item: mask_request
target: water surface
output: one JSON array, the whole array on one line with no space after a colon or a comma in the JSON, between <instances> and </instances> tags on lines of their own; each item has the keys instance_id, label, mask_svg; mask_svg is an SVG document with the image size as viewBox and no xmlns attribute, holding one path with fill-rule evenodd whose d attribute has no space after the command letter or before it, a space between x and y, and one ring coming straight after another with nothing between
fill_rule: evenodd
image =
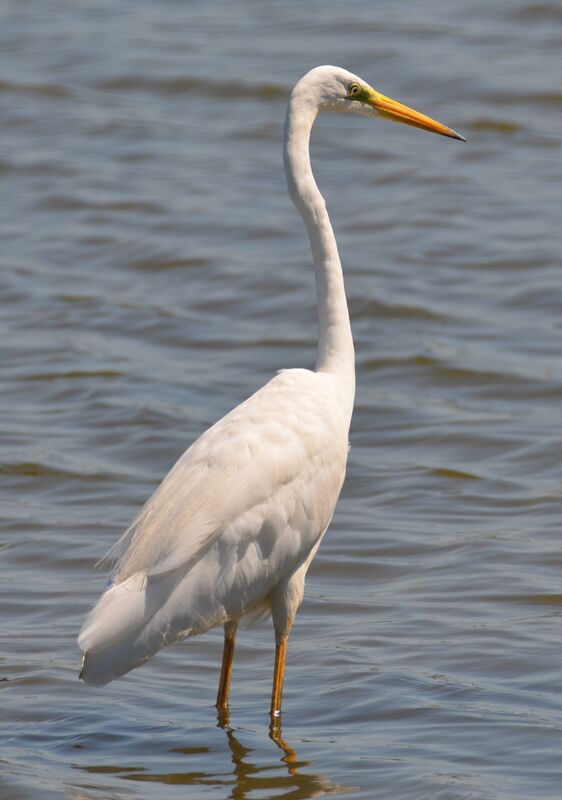
<instances>
[{"instance_id":1,"label":"water surface","mask_svg":"<svg viewBox=\"0 0 562 800\"><path fill-rule=\"evenodd\" d=\"M360 798L459 800L559 800L562 782L561 622L562 284L560 238L562 17L559 3L425 2L183 2L5 2L0 10L1 235L2 355L0 658L1 714L0 799L312 798L330 794ZM100 691L79 684L76 633L106 580L94 567L179 455L202 430L283 367L313 365L316 331L313 279L305 234L285 191L281 159L282 124L287 96L295 80L313 65L327 62L349 67L377 87L466 134L466 145L380 121L325 115L313 133L313 162L339 238L356 343L358 388L347 481L329 533L309 573L306 596L290 641L282 741L269 739L267 710L274 650L269 623L241 633L235 666L230 727L218 728L213 706L220 662L221 632L170 648L141 669Z\"/></svg>"}]
</instances>

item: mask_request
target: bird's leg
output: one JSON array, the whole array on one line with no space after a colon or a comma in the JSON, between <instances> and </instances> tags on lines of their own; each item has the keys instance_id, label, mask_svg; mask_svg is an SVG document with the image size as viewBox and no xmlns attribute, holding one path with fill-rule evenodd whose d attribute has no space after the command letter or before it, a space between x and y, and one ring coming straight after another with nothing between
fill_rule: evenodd
<instances>
[{"instance_id":1,"label":"bird's leg","mask_svg":"<svg viewBox=\"0 0 562 800\"><path fill-rule=\"evenodd\" d=\"M276 642L276 649L271 704L270 712L272 727L278 727L281 710L282 695L285 667L286 650L288 635Z\"/></svg>"},{"instance_id":2,"label":"bird's leg","mask_svg":"<svg viewBox=\"0 0 562 800\"><path fill-rule=\"evenodd\" d=\"M217 697L216 706L220 713L225 712L228 706L229 692L236 635L238 620L227 622L224 626L224 642L221 672Z\"/></svg>"},{"instance_id":3,"label":"bird's leg","mask_svg":"<svg viewBox=\"0 0 562 800\"><path fill-rule=\"evenodd\" d=\"M304 590L304 579L309 562L317 549L314 548L309 558L297 571L277 585L271 595L271 607L272 617L275 634L276 649L270 712L271 718L271 724L270 733L280 735L280 720L287 642L298 609L302 601Z\"/></svg>"}]
</instances>

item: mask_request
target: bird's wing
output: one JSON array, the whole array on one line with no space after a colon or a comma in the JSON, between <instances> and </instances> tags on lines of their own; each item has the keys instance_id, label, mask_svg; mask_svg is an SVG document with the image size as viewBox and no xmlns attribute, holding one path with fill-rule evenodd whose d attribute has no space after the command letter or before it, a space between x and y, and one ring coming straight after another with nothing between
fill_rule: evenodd
<instances>
[{"instance_id":1,"label":"bird's wing","mask_svg":"<svg viewBox=\"0 0 562 800\"><path fill-rule=\"evenodd\" d=\"M287 370L280 374L209 429L178 460L131 526L107 556L117 558L114 580L119 584L138 572L154 575L193 564L228 529L238 528L244 519L261 518L270 514L287 514L288 503L302 502L301 516L308 518L307 542L294 543L297 549L311 549L329 523L344 475L347 450L347 421L339 408L331 376L303 370Z\"/></svg>"}]
</instances>

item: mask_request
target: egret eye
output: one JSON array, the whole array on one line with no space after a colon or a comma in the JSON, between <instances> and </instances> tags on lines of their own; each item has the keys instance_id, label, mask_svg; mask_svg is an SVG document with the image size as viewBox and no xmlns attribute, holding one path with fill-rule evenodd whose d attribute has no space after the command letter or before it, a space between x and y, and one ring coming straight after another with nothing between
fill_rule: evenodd
<instances>
[{"instance_id":1,"label":"egret eye","mask_svg":"<svg viewBox=\"0 0 562 800\"><path fill-rule=\"evenodd\" d=\"M360 93L361 91L360 86L356 83L351 83L348 88L348 96L351 97L357 97Z\"/></svg>"}]
</instances>

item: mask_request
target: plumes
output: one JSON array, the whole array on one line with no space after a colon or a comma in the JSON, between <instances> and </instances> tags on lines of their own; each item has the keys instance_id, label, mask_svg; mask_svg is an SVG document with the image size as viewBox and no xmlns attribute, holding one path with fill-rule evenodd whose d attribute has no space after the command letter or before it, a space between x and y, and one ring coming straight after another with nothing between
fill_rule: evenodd
<instances>
[{"instance_id":1,"label":"plumes","mask_svg":"<svg viewBox=\"0 0 562 800\"><path fill-rule=\"evenodd\" d=\"M301 370L286 370L211 428L179 459L128 530L105 557L116 559L113 581L85 622L78 642L86 654L82 674L83 680L98 686L139 665L165 645L249 613L259 617L269 610L268 597L274 586L301 566L328 526L344 475L347 446L325 448L324 443L336 441L338 408L333 398L332 376ZM332 405L332 413L319 424L320 417Z\"/></svg>"}]
</instances>

